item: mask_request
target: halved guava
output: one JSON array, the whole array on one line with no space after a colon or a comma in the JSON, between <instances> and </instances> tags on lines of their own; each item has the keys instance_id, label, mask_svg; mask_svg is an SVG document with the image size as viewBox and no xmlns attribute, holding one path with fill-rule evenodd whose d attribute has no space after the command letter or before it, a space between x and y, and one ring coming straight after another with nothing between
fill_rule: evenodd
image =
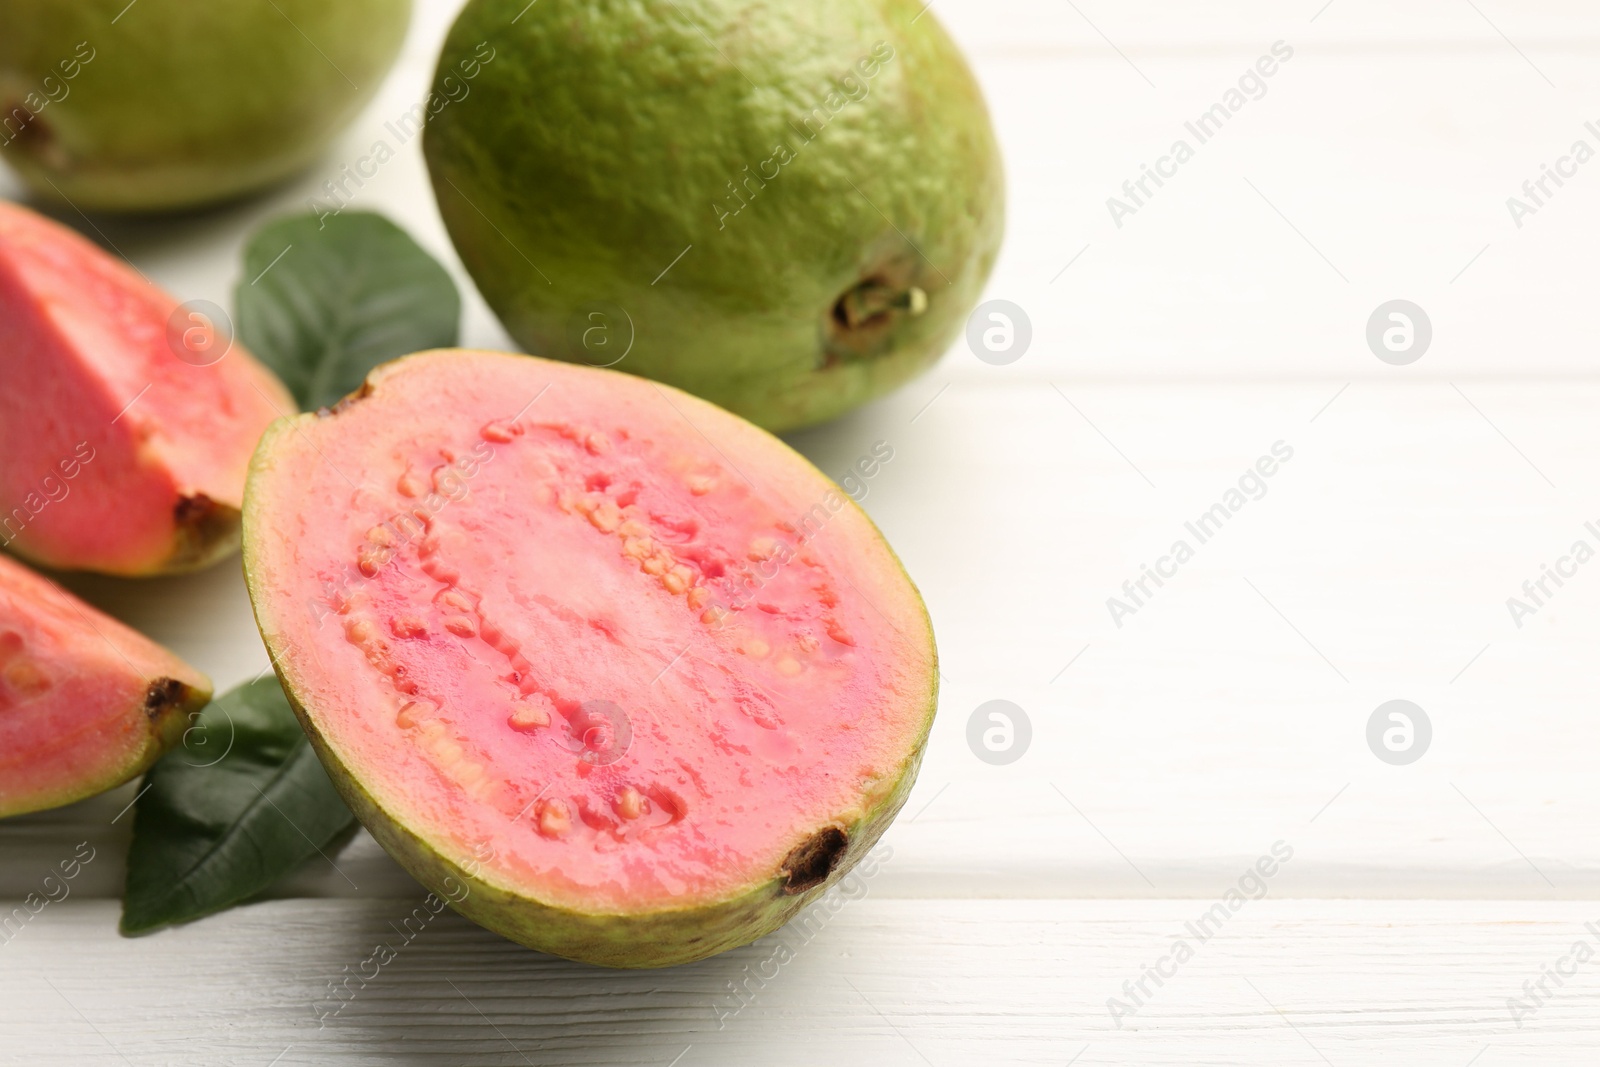
<instances>
[{"instance_id":1,"label":"halved guava","mask_svg":"<svg viewBox=\"0 0 1600 1067\"><path fill-rule=\"evenodd\" d=\"M250 455L261 432L275 417L297 410L286 389L215 321L217 309L189 308L73 231L26 209L0 202L0 545L49 567L139 575L199 568L228 555L238 544L239 510Z\"/></svg>"},{"instance_id":2,"label":"halved guava","mask_svg":"<svg viewBox=\"0 0 1600 1067\"><path fill-rule=\"evenodd\" d=\"M170 652L19 564L0 554L0 817L55 807L103 792L138 775L181 738L191 713L204 707L213 692L209 680Z\"/></svg>"},{"instance_id":3,"label":"halved guava","mask_svg":"<svg viewBox=\"0 0 1600 1067\"><path fill-rule=\"evenodd\" d=\"M258 622L286 690L340 791L375 837L410 872L472 920L527 946L598 964L642 968L692 961L753 940L780 925L859 860L880 836L910 790L935 712L937 671L931 625L919 595L874 525L826 477L772 435L683 392L624 374L502 353L447 350L413 355L374 370L361 390L332 409L275 423L261 439L244 504L245 570Z\"/></svg>"}]
</instances>

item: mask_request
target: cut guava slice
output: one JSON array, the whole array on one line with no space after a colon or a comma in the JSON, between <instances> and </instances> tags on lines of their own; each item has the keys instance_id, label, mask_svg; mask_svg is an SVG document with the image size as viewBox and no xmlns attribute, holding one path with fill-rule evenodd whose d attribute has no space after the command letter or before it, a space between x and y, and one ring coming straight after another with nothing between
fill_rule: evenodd
<instances>
[{"instance_id":1,"label":"cut guava slice","mask_svg":"<svg viewBox=\"0 0 1600 1067\"><path fill-rule=\"evenodd\" d=\"M206 705L212 693L211 681L169 651L5 556L0 555L0 818L55 807L105 791L141 773L181 738L191 715Z\"/></svg>"},{"instance_id":2,"label":"cut guava slice","mask_svg":"<svg viewBox=\"0 0 1600 1067\"><path fill-rule=\"evenodd\" d=\"M297 409L279 381L231 339L218 310L185 305L77 233L26 209L0 201L0 447L0 545L49 567L133 576L206 567L236 549L245 474L259 434L274 418Z\"/></svg>"},{"instance_id":3,"label":"cut guava slice","mask_svg":"<svg viewBox=\"0 0 1600 1067\"><path fill-rule=\"evenodd\" d=\"M380 843L418 879L479 924L534 948L598 964L642 968L687 962L757 939L803 908L872 847L910 791L935 712L937 673L931 625L919 595L873 523L832 482L775 437L704 401L634 376L502 353L441 349L385 364L336 407L273 424L253 460L244 513L246 575L258 622L287 693L343 796Z\"/></svg>"}]
</instances>

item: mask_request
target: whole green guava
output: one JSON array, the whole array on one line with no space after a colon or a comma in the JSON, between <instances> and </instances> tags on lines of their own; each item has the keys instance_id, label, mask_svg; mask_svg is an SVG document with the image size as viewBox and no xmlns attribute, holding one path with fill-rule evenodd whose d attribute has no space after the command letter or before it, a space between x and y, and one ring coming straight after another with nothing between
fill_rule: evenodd
<instances>
[{"instance_id":1,"label":"whole green guava","mask_svg":"<svg viewBox=\"0 0 1600 1067\"><path fill-rule=\"evenodd\" d=\"M1003 229L1003 177L998 148L979 89L957 48L919 0L678 0L663 4L619 0L469 0L445 41L436 78L441 80L475 57L482 65L468 96L428 117L423 146L442 215L463 262L510 334L535 354L621 369L675 384L776 431L825 421L908 380L935 361L963 326L995 259Z\"/></svg>"},{"instance_id":2,"label":"whole green guava","mask_svg":"<svg viewBox=\"0 0 1600 1067\"><path fill-rule=\"evenodd\" d=\"M273 184L306 166L375 93L398 51L409 21L411 0L106 0L0 0L0 154L39 195L87 210L145 211L187 208L224 200Z\"/></svg>"}]
</instances>

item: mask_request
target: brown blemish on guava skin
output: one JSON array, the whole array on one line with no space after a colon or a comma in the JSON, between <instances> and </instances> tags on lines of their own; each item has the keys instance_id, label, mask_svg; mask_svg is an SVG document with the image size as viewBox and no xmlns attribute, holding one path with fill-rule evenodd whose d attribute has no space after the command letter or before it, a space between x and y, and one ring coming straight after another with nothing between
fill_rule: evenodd
<instances>
[{"instance_id":1,"label":"brown blemish on guava skin","mask_svg":"<svg viewBox=\"0 0 1600 1067\"><path fill-rule=\"evenodd\" d=\"M357 390L345 396L330 407L319 408L315 413L318 418L327 418L341 414L360 401L372 395L375 390L371 382L367 381Z\"/></svg>"},{"instance_id":2,"label":"brown blemish on guava skin","mask_svg":"<svg viewBox=\"0 0 1600 1067\"><path fill-rule=\"evenodd\" d=\"M844 830L830 826L815 833L793 849L785 858L779 872L784 878L784 893L791 895L806 891L825 882L848 847L849 839Z\"/></svg>"},{"instance_id":3,"label":"brown blemish on guava skin","mask_svg":"<svg viewBox=\"0 0 1600 1067\"><path fill-rule=\"evenodd\" d=\"M66 163L65 156L50 125L19 100L6 105L0 111L0 135L10 134L9 143L15 145L19 150L35 157L48 166L60 168ZM11 134L12 124L20 116L26 116L14 127L15 132ZM6 146L8 141L0 141L0 147Z\"/></svg>"},{"instance_id":4,"label":"brown blemish on guava skin","mask_svg":"<svg viewBox=\"0 0 1600 1067\"><path fill-rule=\"evenodd\" d=\"M163 677L151 682L146 691L142 708L151 722L158 722L170 711L181 706L187 702L191 691L189 686L175 679Z\"/></svg>"},{"instance_id":5,"label":"brown blemish on guava skin","mask_svg":"<svg viewBox=\"0 0 1600 1067\"><path fill-rule=\"evenodd\" d=\"M832 306L832 318L842 331L859 330L886 324L897 308L918 315L925 309L926 294L914 285L900 288L887 279L874 277L864 280L841 295Z\"/></svg>"},{"instance_id":6,"label":"brown blemish on guava skin","mask_svg":"<svg viewBox=\"0 0 1600 1067\"><path fill-rule=\"evenodd\" d=\"M907 253L888 258L875 269L866 271L837 297L824 316L820 365L825 367L883 357L894 351L901 324L922 315L928 308L928 283L921 265Z\"/></svg>"},{"instance_id":7,"label":"brown blemish on guava skin","mask_svg":"<svg viewBox=\"0 0 1600 1067\"><path fill-rule=\"evenodd\" d=\"M201 525L209 519L216 509L216 504L205 493L181 497L175 507L174 512L175 520L180 527L193 527Z\"/></svg>"},{"instance_id":8,"label":"brown blemish on guava skin","mask_svg":"<svg viewBox=\"0 0 1600 1067\"><path fill-rule=\"evenodd\" d=\"M238 534L238 510L218 503L202 492L179 497L173 511L175 528L174 549L168 565L170 570L181 570L201 565L215 558L218 545L233 541Z\"/></svg>"}]
</instances>

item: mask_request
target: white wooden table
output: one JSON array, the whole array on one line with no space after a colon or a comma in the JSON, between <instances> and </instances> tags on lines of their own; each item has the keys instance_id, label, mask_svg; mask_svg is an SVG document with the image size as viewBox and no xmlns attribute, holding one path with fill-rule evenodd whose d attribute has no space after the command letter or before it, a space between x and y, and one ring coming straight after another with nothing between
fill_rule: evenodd
<instances>
[{"instance_id":1,"label":"white wooden table","mask_svg":"<svg viewBox=\"0 0 1600 1067\"><path fill-rule=\"evenodd\" d=\"M1600 562L1581 568L1519 627L1506 604L1581 538L1600 548L1600 377L1595 368L1600 161L1582 167L1518 228L1505 202L1600 120L1600 12L1575 0L1352 0L1191 4L1175 0L937 0L933 8L967 49L988 93L1009 163L1011 233L989 293L1026 309L1034 337L1023 359L993 367L960 345L931 374L891 398L793 440L825 470L838 471L879 438L896 450L865 502L928 597L947 677L923 775L877 874L806 936L791 930L714 960L665 972L608 973L531 953L446 914L319 1028L329 985L357 967L422 893L363 833L329 866L308 866L263 903L135 941L114 932L132 787L71 808L0 823L0 899L19 900L82 840L97 851L72 891L0 947L0 1064L926 1064L1581 1064L1599 1060L1600 908ZM401 65L365 117L310 176L262 201L174 223L100 222L104 237L178 295L229 304L242 240L261 220L296 207L422 92L453 3L423 4ZM74 588L182 653L227 688L266 666L235 566L145 584L81 578ZM1280 39L1294 57L1135 213L1115 225L1105 204ZM467 343L508 344L454 261L413 142L360 193L357 205L391 213L456 270L468 296ZM1106 606L1280 440L1294 457L1119 628ZM1372 310L1397 297L1426 309L1432 347L1409 367L1380 362L1364 339ZM967 717L993 698L1024 708L1033 738L1020 760L992 767L968 749ZM1388 699L1415 701L1433 724L1426 754L1396 767L1368 749L1367 719ZM1278 843L1292 853L1239 909L1211 910ZM779 937L797 951L786 967L769 965ZM1200 939L1185 924L1220 914Z\"/></svg>"}]
</instances>

